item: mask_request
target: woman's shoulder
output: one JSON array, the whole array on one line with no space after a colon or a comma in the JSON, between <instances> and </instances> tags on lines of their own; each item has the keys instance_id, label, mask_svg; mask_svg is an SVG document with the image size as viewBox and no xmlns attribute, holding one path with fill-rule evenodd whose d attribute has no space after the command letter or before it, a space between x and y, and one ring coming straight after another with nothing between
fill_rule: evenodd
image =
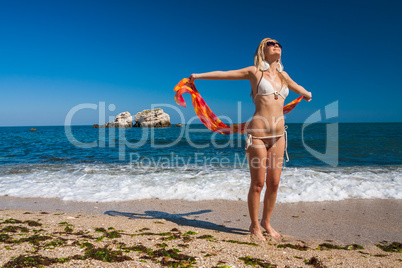
<instances>
[{"instance_id":1,"label":"woman's shoulder","mask_svg":"<svg viewBox=\"0 0 402 268\"><path fill-rule=\"evenodd\" d=\"M287 79L291 78L290 77L287 72L283 71L280 73Z\"/></svg>"},{"instance_id":2,"label":"woman's shoulder","mask_svg":"<svg viewBox=\"0 0 402 268\"><path fill-rule=\"evenodd\" d=\"M257 67L255 66L250 66L245 68L248 72L250 76L252 76L256 77L256 76L259 71Z\"/></svg>"},{"instance_id":3,"label":"woman's shoulder","mask_svg":"<svg viewBox=\"0 0 402 268\"><path fill-rule=\"evenodd\" d=\"M256 66L250 66L245 68L247 69L251 72L255 74L259 71L258 70Z\"/></svg>"}]
</instances>

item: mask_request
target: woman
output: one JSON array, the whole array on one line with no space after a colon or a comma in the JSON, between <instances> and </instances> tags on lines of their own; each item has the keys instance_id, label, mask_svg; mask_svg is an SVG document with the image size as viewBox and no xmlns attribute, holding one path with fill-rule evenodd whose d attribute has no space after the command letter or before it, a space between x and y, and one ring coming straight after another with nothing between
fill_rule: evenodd
<instances>
[{"instance_id":1,"label":"woman","mask_svg":"<svg viewBox=\"0 0 402 268\"><path fill-rule=\"evenodd\" d=\"M261 221L261 226L274 238L279 238L280 234L273 229L270 223L270 219L273 211L276 200L282 168L284 152L286 147L286 135L283 113L283 109L284 101L289 92L289 89L303 96L307 101L311 100L312 94L292 80L287 73L283 71L283 67L281 63L281 58L282 46L275 40L268 38L264 38L258 47L254 57L254 66L247 67L242 69L229 71L219 71L197 74L192 74L189 79L190 84L196 79L227 80L235 80L246 79L250 81L252 90L251 93L256 109L252 119L247 129L246 152L250 168L251 182L248 197L248 207L251 220L250 233L265 242L258 220L260 197L261 192L266 181L267 188L265 192L263 214Z\"/></svg>"}]
</instances>

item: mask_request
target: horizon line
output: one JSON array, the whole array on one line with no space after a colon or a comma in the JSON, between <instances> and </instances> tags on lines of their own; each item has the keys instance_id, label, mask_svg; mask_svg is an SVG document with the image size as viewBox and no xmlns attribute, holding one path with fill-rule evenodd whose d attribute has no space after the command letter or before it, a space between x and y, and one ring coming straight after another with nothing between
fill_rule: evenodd
<instances>
[{"instance_id":1,"label":"horizon line","mask_svg":"<svg viewBox=\"0 0 402 268\"><path fill-rule=\"evenodd\" d=\"M381 123L387 123L385 124L394 123L402 123L402 121L400 122L318 122L313 124L329 124L334 123L351 124L355 124L372 123L376 123L374 124ZM4 126L0 126L1 127L62 127L67 126L65 125L13 125L15 126L10 125L6 125ZM67 125L68 126L92 126L92 128L94 124L80 124L76 125ZM181 124L184 125L205 125L202 123L195 123L193 124ZM296 122L293 122L289 123L285 123L288 124L304 124L302 123ZM171 123L172 127L180 123ZM159 127L162 128L168 128L166 127ZM137 128L142 128L140 127L134 127ZM127 127L125 128L129 128L131 127Z\"/></svg>"}]
</instances>

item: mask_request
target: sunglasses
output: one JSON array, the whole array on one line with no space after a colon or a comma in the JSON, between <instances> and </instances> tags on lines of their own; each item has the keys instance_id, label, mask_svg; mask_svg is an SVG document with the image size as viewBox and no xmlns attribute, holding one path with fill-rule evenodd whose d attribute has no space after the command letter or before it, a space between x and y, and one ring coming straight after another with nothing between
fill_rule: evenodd
<instances>
[{"instance_id":1,"label":"sunglasses","mask_svg":"<svg viewBox=\"0 0 402 268\"><path fill-rule=\"evenodd\" d=\"M277 42L271 41L269 41L266 43L267 47L272 46L278 45L282 50L282 45Z\"/></svg>"}]
</instances>

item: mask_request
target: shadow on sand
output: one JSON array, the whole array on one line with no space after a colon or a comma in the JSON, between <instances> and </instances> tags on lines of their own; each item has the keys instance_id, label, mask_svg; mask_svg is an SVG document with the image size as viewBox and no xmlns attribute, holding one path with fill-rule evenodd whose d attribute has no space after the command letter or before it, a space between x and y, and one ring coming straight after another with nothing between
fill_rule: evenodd
<instances>
[{"instance_id":1,"label":"shadow on sand","mask_svg":"<svg viewBox=\"0 0 402 268\"><path fill-rule=\"evenodd\" d=\"M172 214L160 211L147 211L143 214L126 212L112 211L106 211L104 214L111 216L124 216L133 219L154 219L159 220L163 219L183 226L188 226L218 231L236 234L246 235L250 234L248 230L235 228L231 228L206 221L194 219L189 219L185 218L186 216L197 215L212 212L212 210L201 210L199 211L192 212L181 214Z\"/></svg>"}]
</instances>

